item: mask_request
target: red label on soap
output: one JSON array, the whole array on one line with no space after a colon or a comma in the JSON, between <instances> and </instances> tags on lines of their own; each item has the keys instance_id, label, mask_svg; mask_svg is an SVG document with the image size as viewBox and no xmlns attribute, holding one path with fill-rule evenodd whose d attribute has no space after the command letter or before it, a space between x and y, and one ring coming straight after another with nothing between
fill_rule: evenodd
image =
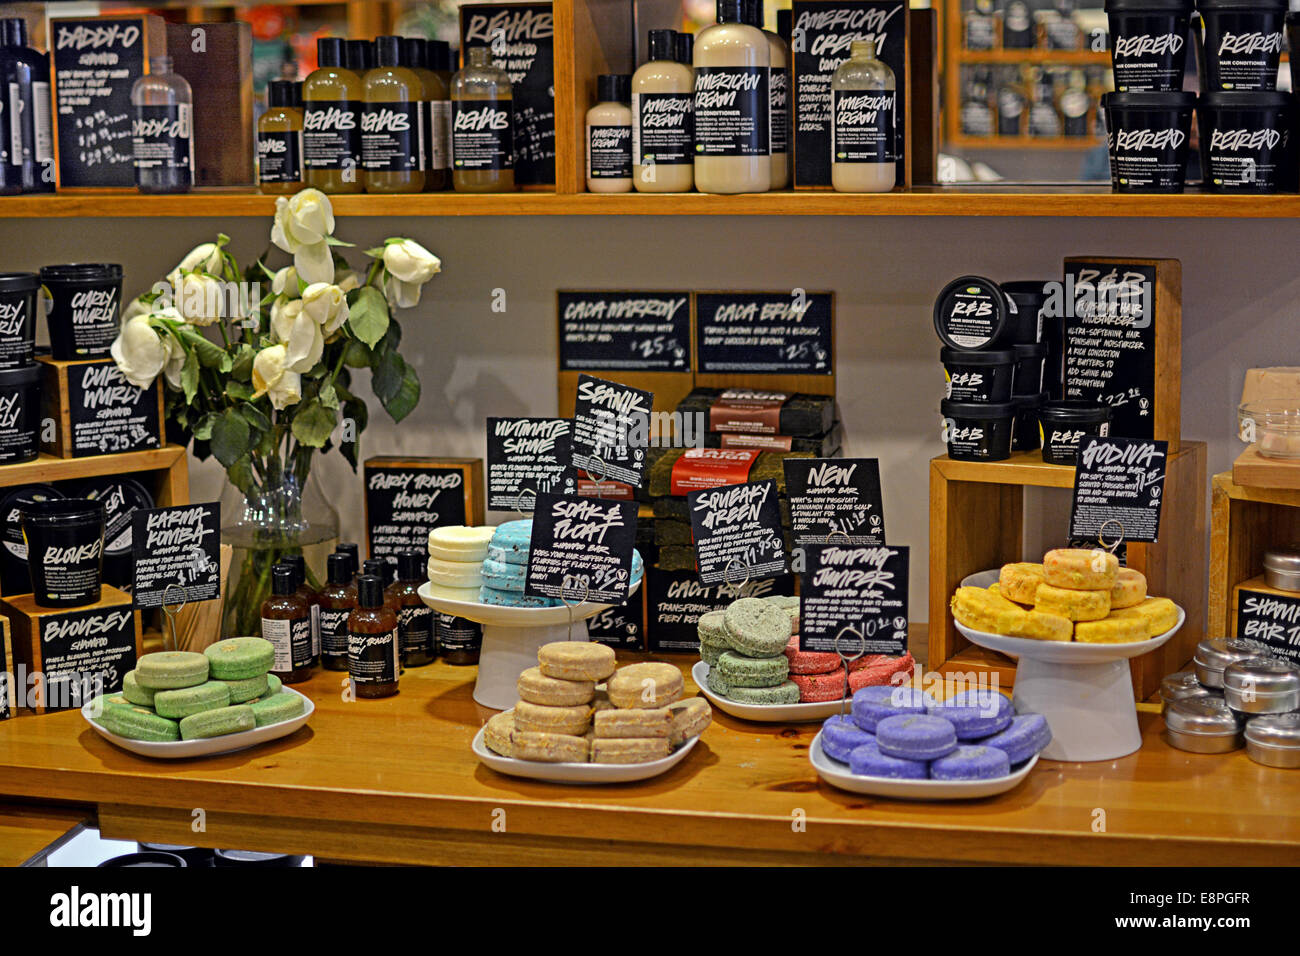
<instances>
[{"instance_id":1,"label":"red label on soap","mask_svg":"<svg viewBox=\"0 0 1300 956\"><path fill-rule=\"evenodd\" d=\"M576 490L576 494L582 497L588 497L612 500L635 500L636 489L631 485L610 479L606 479L598 482L590 477L585 471L579 470Z\"/></svg>"},{"instance_id":2,"label":"red label on soap","mask_svg":"<svg viewBox=\"0 0 1300 956\"><path fill-rule=\"evenodd\" d=\"M761 453L756 450L704 448L687 450L673 465L669 492L674 496L684 496L693 491L705 490L748 482L750 469Z\"/></svg>"},{"instance_id":3,"label":"red label on soap","mask_svg":"<svg viewBox=\"0 0 1300 956\"><path fill-rule=\"evenodd\" d=\"M786 393L741 389L729 389L722 392L710 407L709 416L709 431L737 433L779 434L780 430L780 409L791 397Z\"/></svg>"}]
</instances>

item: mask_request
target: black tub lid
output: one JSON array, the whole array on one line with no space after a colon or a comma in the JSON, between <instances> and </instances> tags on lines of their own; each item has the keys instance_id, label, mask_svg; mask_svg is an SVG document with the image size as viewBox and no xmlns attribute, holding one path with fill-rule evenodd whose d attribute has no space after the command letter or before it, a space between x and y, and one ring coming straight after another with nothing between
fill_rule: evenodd
<instances>
[{"instance_id":1,"label":"black tub lid","mask_svg":"<svg viewBox=\"0 0 1300 956\"><path fill-rule=\"evenodd\" d=\"M1197 11L1236 9L1255 9L1284 11L1289 7L1288 0L1196 0Z\"/></svg>"},{"instance_id":2,"label":"black tub lid","mask_svg":"<svg viewBox=\"0 0 1300 956\"><path fill-rule=\"evenodd\" d=\"M983 403L961 402L945 399L941 403L940 409L944 416L956 419L979 420L999 419L1012 417L1015 412L1015 406L1013 402L997 403Z\"/></svg>"},{"instance_id":3,"label":"black tub lid","mask_svg":"<svg viewBox=\"0 0 1300 956\"><path fill-rule=\"evenodd\" d=\"M940 359L944 364L986 366L1011 364L1015 358L1014 354L1010 349L976 350L957 349L945 346L940 349Z\"/></svg>"},{"instance_id":4,"label":"black tub lid","mask_svg":"<svg viewBox=\"0 0 1300 956\"><path fill-rule=\"evenodd\" d=\"M0 388L7 387L11 388L15 387L28 386L39 383L43 374L43 366L35 364L27 366L4 370L0 370Z\"/></svg>"},{"instance_id":5,"label":"black tub lid","mask_svg":"<svg viewBox=\"0 0 1300 956\"><path fill-rule=\"evenodd\" d=\"M1102 104L1104 108L1175 109L1192 108L1196 102L1196 94L1189 92L1176 92L1110 92L1102 95Z\"/></svg>"},{"instance_id":6,"label":"black tub lid","mask_svg":"<svg viewBox=\"0 0 1300 956\"><path fill-rule=\"evenodd\" d=\"M952 313L954 302L961 297L984 297L988 299L993 313L987 318L993 331L985 345L994 342L1003 334L1011 313L1017 311L1017 307L1005 296L996 282L983 276L963 275L947 283L937 298L933 310L933 325L942 342L951 347L962 347L950 338L947 325Z\"/></svg>"},{"instance_id":7,"label":"black tub lid","mask_svg":"<svg viewBox=\"0 0 1300 956\"><path fill-rule=\"evenodd\" d=\"M73 279L109 277L114 278L119 278L123 275L122 265L114 263L70 263L42 267L40 273L41 279Z\"/></svg>"},{"instance_id":8,"label":"black tub lid","mask_svg":"<svg viewBox=\"0 0 1300 956\"><path fill-rule=\"evenodd\" d=\"M1017 344L1013 345L1014 354L1017 362L1035 359L1045 358L1047 354L1047 344L1044 342L1035 343Z\"/></svg>"},{"instance_id":9,"label":"black tub lid","mask_svg":"<svg viewBox=\"0 0 1300 956\"><path fill-rule=\"evenodd\" d=\"M36 273L28 272L0 272L0 293L33 291L39 287L40 283L39 277Z\"/></svg>"},{"instance_id":10,"label":"black tub lid","mask_svg":"<svg viewBox=\"0 0 1300 956\"><path fill-rule=\"evenodd\" d=\"M1104 9L1107 13L1114 12L1185 12L1190 14L1193 7L1193 0L1105 0Z\"/></svg>"},{"instance_id":11,"label":"black tub lid","mask_svg":"<svg viewBox=\"0 0 1300 956\"><path fill-rule=\"evenodd\" d=\"M1003 291L1013 298L1020 299L1045 299L1048 295L1047 287L1054 283L1059 285L1059 280L1045 280L1019 280L999 283Z\"/></svg>"},{"instance_id":12,"label":"black tub lid","mask_svg":"<svg viewBox=\"0 0 1300 956\"><path fill-rule=\"evenodd\" d=\"M1012 404L1020 409L1031 408L1037 408L1049 400L1047 391L1041 391L1040 393L1024 395L1013 395L1011 399Z\"/></svg>"},{"instance_id":13,"label":"black tub lid","mask_svg":"<svg viewBox=\"0 0 1300 956\"><path fill-rule=\"evenodd\" d=\"M1198 103L1200 107L1235 109L1268 108L1289 108L1292 104L1291 97L1285 93L1277 91L1214 91L1201 94Z\"/></svg>"},{"instance_id":14,"label":"black tub lid","mask_svg":"<svg viewBox=\"0 0 1300 956\"><path fill-rule=\"evenodd\" d=\"M1110 408L1106 405L1078 400L1057 400L1043 403L1039 410L1040 418L1045 417L1065 422L1091 423L1110 420Z\"/></svg>"}]
</instances>

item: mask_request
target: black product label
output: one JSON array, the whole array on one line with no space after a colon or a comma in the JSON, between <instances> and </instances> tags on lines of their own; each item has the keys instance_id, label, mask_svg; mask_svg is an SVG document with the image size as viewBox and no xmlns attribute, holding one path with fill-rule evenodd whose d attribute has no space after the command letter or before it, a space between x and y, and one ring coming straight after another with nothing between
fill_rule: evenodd
<instances>
[{"instance_id":1,"label":"black product label","mask_svg":"<svg viewBox=\"0 0 1300 956\"><path fill-rule=\"evenodd\" d=\"M302 131L273 131L271 132L259 132L257 145L260 181L264 183L296 183L302 181Z\"/></svg>"},{"instance_id":2,"label":"black product label","mask_svg":"<svg viewBox=\"0 0 1300 956\"><path fill-rule=\"evenodd\" d=\"M137 660L134 614L128 605L106 608L74 611L43 616L40 620L40 665L45 677L42 703L51 710L80 706L99 695L120 692L125 674L134 668Z\"/></svg>"},{"instance_id":3,"label":"black product label","mask_svg":"<svg viewBox=\"0 0 1300 956\"><path fill-rule=\"evenodd\" d=\"M321 607L319 621L322 654L333 658L346 657L348 653L348 619L350 615L350 609L333 609Z\"/></svg>"},{"instance_id":4,"label":"black product label","mask_svg":"<svg viewBox=\"0 0 1300 956\"><path fill-rule=\"evenodd\" d=\"M830 375L833 371L833 294L796 289L793 293L737 292L696 293L697 348L699 371L703 373L752 373Z\"/></svg>"},{"instance_id":5,"label":"black product label","mask_svg":"<svg viewBox=\"0 0 1300 956\"><path fill-rule=\"evenodd\" d=\"M1237 615L1235 637L1254 640L1269 646L1275 655L1295 664L1300 664L1300 595L1291 596L1242 588L1238 593Z\"/></svg>"},{"instance_id":6,"label":"black product label","mask_svg":"<svg viewBox=\"0 0 1300 956\"><path fill-rule=\"evenodd\" d=\"M361 151L361 102L346 100L312 100L304 103L303 138L303 162L306 169L356 170L360 163Z\"/></svg>"},{"instance_id":7,"label":"black product label","mask_svg":"<svg viewBox=\"0 0 1300 956\"><path fill-rule=\"evenodd\" d=\"M769 69L765 67L696 67L695 73L694 110L695 136L695 155L700 156L749 156L768 155L770 151L770 114Z\"/></svg>"},{"instance_id":8,"label":"black product label","mask_svg":"<svg viewBox=\"0 0 1300 956\"><path fill-rule=\"evenodd\" d=\"M421 652L432 653L434 649L434 625L432 609L424 606L401 607L398 616L398 633L401 652Z\"/></svg>"},{"instance_id":9,"label":"black product label","mask_svg":"<svg viewBox=\"0 0 1300 956\"><path fill-rule=\"evenodd\" d=\"M1070 521L1070 537L1109 541L1120 538L1130 542L1156 542L1158 537L1167 461L1167 442L1113 437L1086 436L1079 442Z\"/></svg>"},{"instance_id":10,"label":"black product label","mask_svg":"<svg viewBox=\"0 0 1300 956\"><path fill-rule=\"evenodd\" d=\"M576 489L575 479L570 469L572 420L555 418L487 418L487 507L491 509L531 511L535 494L549 492L571 495Z\"/></svg>"},{"instance_id":11,"label":"black product label","mask_svg":"<svg viewBox=\"0 0 1300 956\"><path fill-rule=\"evenodd\" d=\"M1207 175L1220 192L1272 192L1282 187L1284 165L1288 151L1288 128L1284 109L1218 110L1204 109L1202 113L1201 137L1208 163Z\"/></svg>"},{"instance_id":12,"label":"black product label","mask_svg":"<svg viewBox=\"0 0 1300 956\"><path fill-rule=\"evenodd\" d=\"M32 355L34 333L28 330L34 329L35 317L36 294L32 292L0 293L0 368L13 368L30 364Z\"/></svg>"},{"instance_id":13,"label":"black product label","mask_svg":"<svg viewBox=\"0 0 1300 956\"><path fill-rule=\"evenodd\" d=\"M400 648L398 633L396 629L377 634L363 633L349 629L348 642L349 669L351 681L358 684L392 683L398 680Z\"/></svg>"},{"instance_id":14,"label":"black product label","mask_svg":"<svg viewBox=\"0 0 1300 956\"><path fill-rule=\"evenodd\" d=\"M38 567L43 584L38 580L32 581L37 591L57 600L70 601L92 595L101 578L102 542L96 531L94 540L81 540L71 531L59 532L51 531L41 537L50 538L41 549L39 538L33 554L33 569ZM89 603L85 599L76 603Z\"/></svg>"},{"instance_id":15,"label":"black product label","mask_svg":"<svg viewBox=\"0 0 1300 956\"><path fill-rule=\"evenodd\" d=\"M769 76L770 118L770 141L772 154L789 152L790 104L790 96L791 74L789 68L771 69Z\"/></svg>"},{"instance_id":16,"label":"black product label","mask_svg":"<svg viewBox=\"0 0 1300 956\"><path fill-rule=\"evenodd\" d=\"M1108 112L1107 138L1113 187L1121 191L1142 190L1147 191L1182 192L1186 171L1188 130L1182 126L1168 126L1166 116L1169 111L1152 111L1145 113L1125 110L1120 127L1116 109Z\"/></svg>"},{"instance_id":17,"label":"black product label","mask_svg":"<svg viewBox=\"0 0 1300 956\"><path fill-rule=\"evenodd\" d=\"M473 100L469 101L452 101L452 162L455 170L505 170L514 166L513 143L513 114L510 100Z\"/></svg>"},{"instance_id":18,"label":"black product label","mask_svg":"<svg viewBox=\"0 0 1300 956\"><path fill-rule=\"evenodd\" d=\"M747 579L760 580L778 576L786 572L786 557L776 481L770 480L745 483L692 492L687 495L700 582L704 584L740 584Z\"/></svg>"},{"instance_id":19,"label":"black product label","mask_svg":"<svg viewBox=\"0 0 1300 956\"><path fill-rule=\"evenodd\" d=\"M382 171L393 172L418 171L423 168L423 126L421 122L421 104L417 102L400 103L365 103L361 118L361 144L362 166L366 171Z\"/></svg>"},{"instance_id":20,"label":"black product label","mask_svg":"<svg viewBox=\"0 0 1300 956\"><path fill-rule=\"evenodd\" d=\"M878 459L808 459L788 458L783 463L791 511L791 526L795 545L831 543L878 546L886 543Z\"/></svg>"},{"instance_id":21,"label":"black product label","mask_svg":"<svg viewBox=\"0 0 1300 956\"><path fill-rule=\"evenodd\" d=\"M133 596L136 607L149 608L180 604L182 593L186 602L216 599L220 594L220 502L205 503L136 511L132 515L131 545L134 555L134 575Z\"/></svg>"},{"instance_id":22,"label":"black product label","mask_svg":"<svg viewBox=\"0 0 1300 956\"><path fill-rule=\"evenodd\" d=\"M690 292L638 291L558 291L557 296L561 370L658 371L690 371Z\"/></svg>"},{"instance_id":23,"label":"black product label","mask_svg":"<svg viewBox=\"0 0 1300 956\"><path fill-rule=\"evenodd\" d=\"M1143 91L1170 91L1180 89L1184 73L1188 19L1185 13L1154 11L1147 13L1126 12L1115 19L1120 28L1113 37L1112 53L1115 87L1118 92Z\"/></svg>"},{"instance_id":24,"label":"black product label","mask_svg":"<svg viewBox=\"0 0 1300 956\"><path fill-rule=\"evenodd\" d=\"M68 366L69 415L72 457L81 457L161 447L163 434L159 418L158 381L145 390L129 383L114 362L110 361Z\"/></svg>"},{"instance_id":25,"label":"black product label","mask_svg":"<svg viewBox=\"0 0 1300 956\"><path fill-rule=\"evenodd\" d=\"M480 649L482 638L482 626L469 620L448 614L438 613L436 617L436 633L439 653L476 652Z\"/></svg>"},{"instance_id":26,"label":"black product label","mask_svg":"<svg viewBox=\"0 0 1300 956\"><path fill-rule=\"evenodd\" d=\"M631 598L623 604L605 609L587 621L587 629L590 640L613 647L635 650L643 650L645 631L640 595Z\"/></svg>"},{"instance_id":27,"label":"black product label","mask_svg":"<svg viewBox=\"0 0 1300 956\"><path fill-rule=\"evenodd\" d=\"M1002 331L1000 324L1003 311L1017 311L1013 301L1004 296L999 288L976 282L968 282L950 288L939 302L936 309L939 326L946 338L953 346L964 349L980 349L990 344Z\"/></svg>"},{"instance_id":28,"label":"black product label","mask_svg":"<svg viewBox=\"0 0 1300 956\"><path fill-rule=\"evenodd\" d=\"M630 586L637 521L638 504L633 501L608 501L572 496L540 494L534 512L524 593L529 596L617 605L626 600Z\"/></svg>"},{"instance_id":29,"label":"black product label","mask_svg":"<svg viewBox=\"0 0 1300 956\"><path fill-rule=\"evenodd\" d=\"M1209 14L1203 13L1206 87L1209 91L1230 90L1276 90L1279 58L1283 43L1282 32L1284 9L1257 9L1219 10Z\"/></svg>"},{"instance_id":30,"label":"black product label","mask_svg":"<svg viewBox=\"0 0 1300 956\"><path fill-rule=\"evenodd\" d=\"M896 95L895 91L859 91L837 90L833 92L833 114L832 149L835 162L862 163L883 163L895 161L894 119Z\"/></svg>"},{"instance_id":31,"label":"black product label","mask_svg":"<svg viewBox=\"0 0 1300 956\"><path fill-rule=\"evenodd\" d=\"M159 106L136 106L132 131L133 156L136 169L177 169L192 170L192 108L191 103Z\"/></svg>"},{"instance_id":32,"label":"black product label","mask_svg":"<svg viewBox=\"0 0 1300 956\"><path fill-rule=\"evenodd\" d=\"M0 390L0 464L18 460L31 459L38 437L42 413L39 402L26 400L37 395L36 389L20 387Z\"/></svg>"},{"instance_id":33,"label":"black product label","mask_svg":"<svg viewBox=\"0 0 1300 956\"><path fill-rule=\"evenodd\" d=\"M631 127L616 125L593 125L588 127L588 177L595 179L608 178L630 178L632 174Z\"/></svg>"},{"instance_id":34,"label":"black product label","mask_svg":"<svg viewBox=\"0 0 1300 956\"><path fill-rule=\"evenodd\" d=\"M633 162L638 165L683 165L693 163L693 95L689 93L634 93L632 106L634 118L633 135Z\"/></svg>"},{"instance_id":35,"label":"black product label","mask_svg":"<svg viewBox=\"0 0 1300 956\"><path fill-rule=\"evenodd\" d=\"M466 498L469 470L455 465L416 467L366 463L363 468L366 506L368 553L371 558L395 558L403 552L426 551L429 533L433 528L467 524Z\"/></svg>"},{"instance_id":36,"label":"black product label","mask_svg":"<svg viewBox=\"0 0 1300 956\"><path fill-rule=\"evenodd\" d=\"M903 655L907 650L908 625L909 547L857 547L829 544L808 548L808 566L802 578L800 594L800 648L807 651L840 652L851 657L861 649L865 654ZM855 633L846 633L836 648L836 637L849 625L861 632L861 640Z\"/></svg>"},{"instance_id":37,"label":"black product label","mask_svg":"<svg viewBox=\"0 0 1300 956\"><path fill-rule=\"evenodd\" d=\"M639 487L645 470L649 419L653 405L654 393L583 374L578 379L572 446L571 465L595 478L610 479Z\"/></svg>"},{"instance_id":38,"label":"black product label","mask_svg":"<svg viewBox=\"0 0 1300 956\"><path fill-rule=\"evenodd\" d=\"M304 617L287 620L261 618L262 637L273 645L274 659L271 670L278 673L284 673L308 666L312 663L314 652L311 616Z\"/></svg>"}]
</instances>

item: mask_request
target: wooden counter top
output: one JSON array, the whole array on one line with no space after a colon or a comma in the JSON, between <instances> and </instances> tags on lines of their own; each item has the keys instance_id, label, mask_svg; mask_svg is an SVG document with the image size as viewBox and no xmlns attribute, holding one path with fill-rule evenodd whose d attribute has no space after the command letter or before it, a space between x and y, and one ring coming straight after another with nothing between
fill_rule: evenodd
<instances>
[{"instance_id":1,"label":"wooden counter top","mask_svg":"<svg viewBox=\"0 0 1300 956\"><path fill-rule=\"evenodd\" d=\"M29 862L48 847L60 841L81 825L90 821L92 814L80 809L32 804L0 803L0 867L17 867Z\"/></svg>"},{"instance_id":2,"label":"wooden counter top","mask_svg":"<svg viewBox=\"0 0 1300 956\"><path fill-rule=\"evenodd\" d=\"M330 858L436 864L500 864L841 863L931 861L1139 865L1184 864L1251 865L1300 864L1300 773L1257 766L1243 752L1216 756L1185 754L1162 741L1159 713L1142 704L1143 749L1136 755L1100 765L1042 761L1020 788L1001 796L972 802L915 804L846 794L819 782L806 754L818 725L758 725L720 715L685 761L669 773L641 784L573 788L501 776L477 763L468 745L489 712L470 699L475 669L438 665L406 671L399 696L381 701L342 701L339 673L324 672L299 687L318 707L309 725L287 739L235 754L188 761L153 761L118 750L94 734L75 710L0 722L0 790L7 794L96 805L105 837L316 854ZM671 658L688 672L691 658Z\"/></svg>"}]
</instances>

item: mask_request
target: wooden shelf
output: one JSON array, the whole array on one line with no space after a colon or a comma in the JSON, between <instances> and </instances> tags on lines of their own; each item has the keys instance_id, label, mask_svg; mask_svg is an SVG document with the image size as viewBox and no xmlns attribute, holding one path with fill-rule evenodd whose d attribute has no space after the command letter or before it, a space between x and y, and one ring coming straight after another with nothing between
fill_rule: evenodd
<instances>
[{"instance_id":1,"label":"wooden shelf","mask_svg":"<svg viewBox=\"0 0 1300 956\"><path fill-rule=\"evenodd\" d=\"M978 51L959 49L957 53L957 61L963 65L1016 65L1029 64L1052 65L1110 65L1110 55L1108 51L1096 52L1088 50L1078 50L1006 49L986 51Z\"/></svg>"},{"instance_id":2,"label":"wooden shelf","mask_svg":"<svg viewBox=\"0 0 1300 956\"><path fill-rule=\"evenodd\" d=\"M43 453L34 461L0 466L0 486L7 486L157 470L172 470L178 463L185 465L186 449L176 445L167 445L162 448L70 459L60 458ZM186 467L179 471L179 481L183 486L186 481ZM168 503L184 503L180 500Z\"/></svg>"},{"instance_id":3,"label":"wooden shelf","mask_svg":"<svg viewBox=\"0 0 1300 956\"><path fill-rule=\"evenodd\" d=\"M945 141L945 146L971 150L986 149L1048 150L1085 151L1104 145L1101 141L1091 137L1052 137L1006 136L976 137L962 134Z\"/></svg>"}]
</instances>

